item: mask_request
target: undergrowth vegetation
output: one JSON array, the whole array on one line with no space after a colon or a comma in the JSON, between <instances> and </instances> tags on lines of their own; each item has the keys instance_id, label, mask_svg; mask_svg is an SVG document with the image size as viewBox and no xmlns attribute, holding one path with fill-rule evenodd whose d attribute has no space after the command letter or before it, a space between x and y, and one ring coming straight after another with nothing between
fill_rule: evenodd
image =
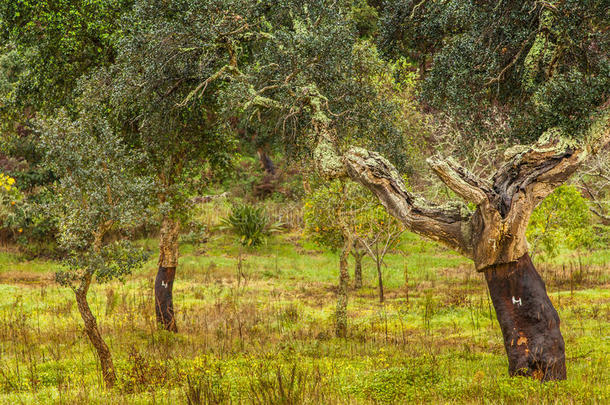
<instances>
[{"instance_id":1,"label":"undergrowth vegetation","mask_svg":"<svg viewBox=\"0 0 610 405\"><path fill-rule=\"evenodd\" d=\"M470 403L606 403L610 398L609 285L610 250L600 250L578 256L564 250L551 262L538 263L552 301L560 313L569 362L569 380L544 384L525 378L511 378L506 375L506 358L499 329L483 277L473 271L471 264L454 253L406 233L399 248L407 254L390 253L385 271L386 304L376 303L376 275L372 261L364 259L364 288L350 292L348 338L334 338L334 312L337 271L335 254L301 238L297 233L272 236L267 244L257 249L240 247L229 234L217 234L201 245L181 245L181 280L175 284L177 313L181 329L179 334L158 330L150 301L156 264L152 260L123 284L118 281L92 286L91 304L114 356L118 380L115 389L104 391L97 359L84 333L70 290L50 285L56 262L36 260L25 261L16 255L0 253L0 403L55 403L323 404ZM155 246L155 240L143 240L138 243L147 249Z\"/></svg>"}]
</instances>

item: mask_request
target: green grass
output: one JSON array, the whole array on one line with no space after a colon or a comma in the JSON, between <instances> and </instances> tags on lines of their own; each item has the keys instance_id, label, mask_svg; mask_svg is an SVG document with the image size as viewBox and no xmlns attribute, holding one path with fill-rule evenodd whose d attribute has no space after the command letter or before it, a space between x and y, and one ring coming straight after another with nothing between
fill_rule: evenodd
<instances>
[{"instance_id":1,"label":"green grass","mask_svg":"<svg viewBox=\"0 0 610 405\"><path fill-rule=\"evenodd\" d=\"M218 235L202 246L183 245L174 293L179 331L176 335L156 329L151 295L157 260L153 259L123 283L94 284L88 298L115 360L119 382L114 390L103 390L96 358L83 329L71 291L51 282L57 263L40 260L24 261L16 254L0 253L0 403L183 403L196 396L203 403L303 403L320 404L459 403L606 403L610 402L610 328L609 251L589 252L579 260L566 251L554 262L537 264L547 282L548 292L561 317L568 361L568 381L544 384L525 378L509 378L500 329L489 301L483 276L475 272L471 263L452 252L406 233L400 253L390 254L384 273L387 302L382 306L377 301L376 278L371 260L365 259L365 288L350 292L348 339L333 338L333 322L338 256L302 240L298 234L276 236L259 250L240 249L228 235ZM237 263L241 253L244 273L238 284ZM154 249L156 240L143 240L142 245ZM409 282L405 286L405 267Z\"/></svg>"}]
</instances>

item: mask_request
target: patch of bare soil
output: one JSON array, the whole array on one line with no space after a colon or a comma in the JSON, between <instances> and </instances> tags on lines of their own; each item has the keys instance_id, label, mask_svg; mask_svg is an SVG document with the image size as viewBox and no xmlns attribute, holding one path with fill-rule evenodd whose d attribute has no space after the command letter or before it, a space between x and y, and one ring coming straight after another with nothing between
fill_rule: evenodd
<instances>
[{"instance_id":1,"label":"patch of bare soil","mask_svg":"<svg viewBox=\"0 0 610 405\"><path fill-rule=\"evenodd\" d=\"M54 282L54 273L36 273L17 271L9 271L0 273L0 284L13 284L23 286L39 287L40 286L48 285Z\"/></svg>"}]
</instances>

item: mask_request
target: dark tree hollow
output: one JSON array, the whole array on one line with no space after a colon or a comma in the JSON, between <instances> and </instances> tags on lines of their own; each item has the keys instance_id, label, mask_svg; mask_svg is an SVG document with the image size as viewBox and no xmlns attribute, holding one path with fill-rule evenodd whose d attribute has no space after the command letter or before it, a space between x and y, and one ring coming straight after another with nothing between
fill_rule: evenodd
<instances>
[{"instance_id":1,"label":"dark tree hollow","mask_svg":"<svg viewBox=\"0 0 610 405\"><path fill-rule=\"evenodd\" d=\"M155 305L157 322L164 327L164 329L174 332L177 332L177 327L174 315L173 298L173 285L175 277L176 269L175 267L167 267L159 266L155 282Z\"/></svg>"},{"instance_id":2,"label":"dark tree hollow","mask_svg":"<svg viewBox=\"0 0 610 405\"><path fill-rule=\"evenodd\" d=\"M490 294L502 332L509 363L509 376L519 375L528 376L544 381L566 379L565 350L564 340L560 331L560 319L547 294L545 284L533 265L530 257L527 253L515 262L489 266L484 271Z\"/></svg>"}]
</instances>

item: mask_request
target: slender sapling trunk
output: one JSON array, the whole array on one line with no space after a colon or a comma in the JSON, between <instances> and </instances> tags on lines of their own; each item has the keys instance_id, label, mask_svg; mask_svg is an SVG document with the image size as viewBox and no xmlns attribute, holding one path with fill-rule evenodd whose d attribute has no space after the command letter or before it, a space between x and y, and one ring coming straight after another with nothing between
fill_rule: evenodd
<instances>
[{"instance_id":1,"label":"slender sapling trunk","mask_svg":"<svg viewBox=\"0 0 610 405\"><path fill-rule=\"evenodd\" d=\"M344 244L340 256L340 263L339 261L340 272L337 301L336 314L336 336L342 338L347 337L347 315L348 293L349 276L348 267L348 257L352 248L352 239L344 236Z\"/></svg>"},{"instance_id":2,"label":"slender sapling trunk","mask_svg":"<svg viewBox=\"0 0 610 405\"><path fill-rule=\"evenodd\" d=\"M384 294L383 279L382 274L381 263L380 261L376 261L376 265L378 277L378 282L379 298L379 302L382 303L384 302Z\"/></svg>"},{"instance_id":3,"label":"slender sapling trunk","mask_svg":"<svg viewBox=\"0 0 610 405\"><path fill-rule=\"evenodd\" d=\"M116 376L111 354L108 347L102 337L98 327L96 319L89 306L87 299L87 295L92 279L92 275L88 273L83 276L79 286L74 290L78 309L84 323L86 333L95 349L100 361L101 368L104 382L107 388L112 388L116 381Z\"/></svg>"},{"instance_id":4,"label":"slender sapling trunk","mask_svg":"<svg viewBox=\"0 0 610 405\"><path fill-rule=\"evenodd\" d=\"M364 254L360 252L356 249L354 249L353 255L355 263L354 268L354 289L361 289L363 284L362 279L362 259L364 255Z\"/></svg>"}]
</instances>

